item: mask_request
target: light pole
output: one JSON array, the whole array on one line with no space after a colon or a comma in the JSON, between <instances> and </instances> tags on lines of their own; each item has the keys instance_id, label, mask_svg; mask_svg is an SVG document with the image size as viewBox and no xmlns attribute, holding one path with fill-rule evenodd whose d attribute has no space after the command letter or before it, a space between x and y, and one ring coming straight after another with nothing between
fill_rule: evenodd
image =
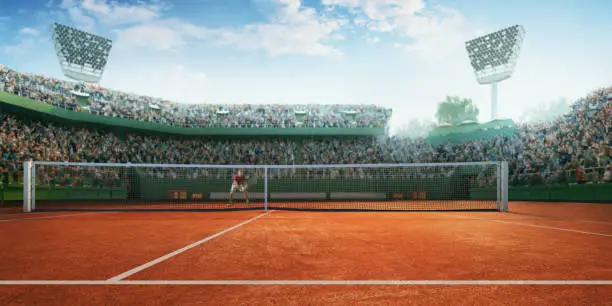
<instances>
[{"instance_id":1,"label":"light pole","mask_svg":"<svg viewBox=\"0 0 612 306\"><path fill-rule=\"evenodd\" d=\"M468 41L465 44L471 64L477 79L480 84L491 84L491 120L498 119L498 83L511 77L517 62L525 33L524 28L519 25L515 25Z\"/></svg>"},{"instance_id":2,"label":"light pole","mask_svg":"<svg viewBox=\"0 0 612 306\"><path fill-rule=\"evenodd\" d=\"M65 76L79 82L71 92L76 98L79 105L88 105L89 94L85 90L85 83L98 83L103 75L112 46L112 40L97 35L79 30L62 24L54 23L51 27L52 37L58 61Z\"/></svg>"}]
</instances>

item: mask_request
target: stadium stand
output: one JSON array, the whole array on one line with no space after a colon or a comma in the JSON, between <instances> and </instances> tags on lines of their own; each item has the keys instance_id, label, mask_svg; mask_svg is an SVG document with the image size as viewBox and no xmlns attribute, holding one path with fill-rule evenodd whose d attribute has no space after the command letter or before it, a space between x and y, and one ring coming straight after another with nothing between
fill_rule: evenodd
<instances>
[{"instance_id":1,"label":"stadium stand","mask_svg":"<svg viewBox=\"0 0 612 306\"><path fill-rule=\"evenodd\" d=\"M249 139L188 138L148 135L130 132L116 133L102 129L71 126L63 124L38 121L1 111L0 141L2 168L12 172L11 181L19 183L20 177L19 170L24 160L31 158L35 160L127 163L234 164L343 164L492 161L506 160L509 164L511 185L519 186L563 183L610 182L612 162L611 105L612 87L597 89L575 102L571 112L551 122L517 125L513 134L484 139L434 145L423 140L397 137L327 137L292 139L285 137ZM288 114L293 106L273 105L264 106L265 112L256 112L256 106L232 106L206 105L183 108L170 102L146 97L139 97L100 88L89 88L94 100L90 111L98 114L143 120L157 120L164 123L189 126L214 125L226 127L245 126L258 126L295 127L294 122ZM69 106L79 110L67 93L70 86L63 82L46 77L22 73L0 66L0 90L61 107ZM346 123L338 113L346 110L358 108L361 113L359 126L386 124L390 111L373 106L324 106L310 105L301 107L307 108L309 124L325 127L341 126ZM205 118L218 109L226 109L233 114L222 122L213 122ZM146 107L150 104L158 104L173 110L161 113ZM79 184L71 178L55 184Z\"/></svg>"},{"instance_id":2,"label":"stadium stand","mask_svg":"<svg viewBox=\"0 0 612 306\"><path fill-rule=\"evenodd\" d=\"M89 107L81 107L70 92L75 87L74 83L37 75L18 72L0 64L0 87L3 91L74 111L88 111L92 114L159 123L175 126L190 127L279 127L287 128L310 127L385 127L391 115L391 110L372 105L241 105L227 105L207 104L187 105L145 96L141 96L108 89L89 84L83 90L91 96ZM296 119L296 112L301 114L299 123ZM355 120L350 116L356 112Z\"/></svg>"}]
</instances>

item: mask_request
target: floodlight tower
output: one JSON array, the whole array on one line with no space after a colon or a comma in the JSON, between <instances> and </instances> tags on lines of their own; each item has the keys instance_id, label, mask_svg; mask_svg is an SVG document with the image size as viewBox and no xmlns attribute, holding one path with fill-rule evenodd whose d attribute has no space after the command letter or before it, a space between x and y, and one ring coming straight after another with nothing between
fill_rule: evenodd
<instances>
[{"instance_id":1,"label":"floodlight tower","mask_svg":"<svg viewBox=\"0 0 612 306\"><path fill-rule=\"evenodd\" d=\"M491 120L497 119L498 96L497 89L498 83L511 77L517 62L525 33L523 26L515 25L504 29L470 40L465 43L471 65L476 76L477 80L480 84L491 84Z\"/></svg>"},{"instance_id":2,"label":"floodlight tower","mask_svg":"<svg viewBox=\"0 0 612 306\"><path fill-rule=\"evenodd\" d=\"M74 89L71 93L76 97L80 105L88 100L89 94L84 91L84 87L85 83L98 83L102 77L112 45L112 41L106 38L56 23L51 26L52 36L58 61L65 76L78 82Z\"/></svg>"}]
</instances>

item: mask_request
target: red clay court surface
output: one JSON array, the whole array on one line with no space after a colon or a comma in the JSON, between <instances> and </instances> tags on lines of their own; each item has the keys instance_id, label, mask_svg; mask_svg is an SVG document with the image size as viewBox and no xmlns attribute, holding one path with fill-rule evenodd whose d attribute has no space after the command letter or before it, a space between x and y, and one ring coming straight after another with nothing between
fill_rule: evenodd
<instances>
[{"instance_id":1,"label":"red clay court surface","mask_svg":"<svg viewBox=\"0 0 612 306\"><path fill-rule=\"evenodd\" d=\"M612 305L612 204L528 203L510 203L510 213L486 212L319 212L263 211L205 212L65 212L20 214L11 209L0 209L0 305L146 305L191 304L224 305L246 304L311 305L325 304L404 305Z\"/></svg>"}]
</instances>

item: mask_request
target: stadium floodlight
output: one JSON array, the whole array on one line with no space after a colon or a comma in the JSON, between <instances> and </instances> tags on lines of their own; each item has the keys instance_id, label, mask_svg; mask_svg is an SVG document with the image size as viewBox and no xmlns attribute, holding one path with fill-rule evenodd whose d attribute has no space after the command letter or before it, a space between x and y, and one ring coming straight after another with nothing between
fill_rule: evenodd
<instances>
[{"instance_id":1,"label":"stadium floodlight","mask_svg":"<svg viewBox=\"0 0 612 306\"><path fill-rule=\"evenodd\" d=\"M498 83L511 77L517 62L525 33L523 26L515 25L504 29L470 40L465 43L471 65L476 76L477 80L480 84L491 84L491 120L497 119L497 108L498 104L497 93L497 87Z\"/></svg>"},{"instance_id":2,"label":"stadium floodlight","mask_svg":"<svg viewBox=\"0 0 612 306\"><path fill-rule=\"evenodd\" d=\"M87 98L90 96L82 90L85 83L98 83L103 75L112 46L112 40L57 23L54 23L51 28L52 32L52 37L58 61L65 76L79 82L79 83L72 92L77 98Z\"/></svg>"}]
</instances>

